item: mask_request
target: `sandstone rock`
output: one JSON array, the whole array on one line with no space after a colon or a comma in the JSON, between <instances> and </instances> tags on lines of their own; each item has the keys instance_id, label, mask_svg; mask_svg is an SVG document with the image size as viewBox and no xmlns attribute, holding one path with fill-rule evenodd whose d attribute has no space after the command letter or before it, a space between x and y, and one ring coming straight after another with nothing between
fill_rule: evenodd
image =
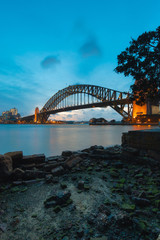
<instances>
[{"instance_id":1,"label":"sandstone rock","mask_svg":"<svg viewBox=\"0 0 160 240\"><path fill-rule=\"evenodd\" d=\"M84 181L80 180L78 183L78 184L77 188L81 190L84 188Z\"/></svg>"},{"instance_id":2,"label":"sandstone rock","mask_svg":"<svg viewBox=\"0 0 160 240\"><path fill-rule=\"evenodd\" d=\"M149 206L151 202L150 201L150 200L143 198L134 197L132 198L136 205L140 206L141 207Z\"/></svg>"},{"instance_id":3,"label":"sandstone rock","mask_svg":"<svg viewBox=\"0 0 160 240\"><path fill-rule=\"evenodd\" d=\"M72 155L72 151L64 151L62 152L62 156L63 156L67 157Z\"/></svg>"},{"instance_id":4,"label":"sandstone rock","mask_svg":"<svg viewBox=\"0 0 160 240\"><path fill-rule=\"evenodd\" d=\"M18 186L24 183L21 181L13 181L12 185L13 183L13 186Z\"/></svg>"},{"instance_id":5,"label":"sandstone rock","mask_svg":"<svg viewBox=\"0 0 160 240\"><path fill-rule=\"evenodd\" d=\"M26 171L21 170L23 169L17 168L15 169L14 169L11 176L13 180L20 180L24 178L25 172Z\"/></svg>"},{"instance_id":6,"label":"sandstone rock","mask_svg":"<svg viewBox=\"0 0 160 240\"><path fill-rule=\"evenodd\" d=\"M90 147L91 150L100 149L104 149L104 147L100 145L100 146L95 145Z\"/></svg>"},{"instance_id":7,"label":"sandstone rock","mask_svg":"<svg viewBox=\"0 0 160 240\"><path fill-rule=\"evenodd\" d=\"M29 185L27 184L32 184L42 181L44 179L33 179L24 181L23 180L23 184Z\"/></svg>"},{"instance_id":8,"label":"sandstone rock","mask_svg":"<svg viewBox=\"0 0 160 240\"><path fill-rule=\"evenodd\" d=\"M45 163L41 163L39 164L35 164L35 168L39 170L43 170L45 165Z\"/></svg>"},{"instance_id":9,"label":"sandstone rock","mask_svg":"<svg viewBox=\"0 0 160 240\"><path fill-rule=\"evenodd\" d=\"M138 156L137 159L137 161L139 164L146 165L146 164L150 166L154 166L152 167L159 165L159 161L157 161L152 158L151 158L144 156Z\"/></svg>"},{"instance_id":10,"label":"sandstone rock","mask_svg":"<svg viewBox=\"0 0 160 240\"><path fill-rule=\"evenodd\" d=\"M85 234L84 233L83 229L79 229L77 232L77 236L81 238L83 238L81 237Z\"/></svg>"},{"instance_id":11,"label":"sandstone rock","mask_svg":"<svg viewBox=\"0 0 160 240\"><path fill-rule=\"evenodd\" d=\"M148 150L148 155L152 158L158 161L160 161L160 152L151 150Z\"/></svg>"},{"instance_id":12,"label":"sandstone rock","mask_svg":"<svg viewBox=\"0 0 160 240\"><path fill-rule=\"evenodd\" d=\"M110 207L108 207L103 204L101 204L98 209L99 211L100 212L108 216L111 214L111 210L108 208Z\"/></svg>"},{"instance_id":13,"label":"sandstone rock","mask_svg":"<svg viewBox=\"0 0 160 240\"><path fill-rule=\"evenodd\" d=\"M5 232L7 228L7 224L5 223L0 223L0 230L3 232Z\"/></svg>"},{"instance_id":14,"label":"sandstone rock","mask_svg":"<svg viewBox=\"0 0 160 240\"><path fill-rule=\"evenodd\" d=\"M53 181L53 177L52 174L47 174L45 177L46 183L51 183Z\"/></svg>"},{"instance_id":15,"label":"sandstone rock","mask_svg":"<svg viewBox=\"0 0 160 240\"><path fill-rule=\"evenodd\" d=\"M87 152L79 151L78 151L73 153L75 154L73 155L78 156L83 158L87 158L89 154Z\"/></svg>"},{"instance_id":16,"label":"sandstone rock","mask_svg":"<svg viewBox=\"0 0 160 240\"><path fill-rule=\"evenodd\" d=\"M45 201L44 204L46 208L49 208L57 206L56 205L56 201Z\"/></svg>"},{"instance_id":17,"label":"sandstone rock","mask_svg":"<svg viewBox=\"0 0 160 240\"><path fill-rule=\"evenodd\" d=\"M122 152L121 157L123 161L123 159L129 161L134 161L135 160L135 156L136 158L139 154L139 150L135 148L127 147L126 147L122 149Z\"/></svg>"},{"instance_id":18,"label":"sandstone rock","mask_svg":"<svg viewBox=\"0 0 160 240\"><path fill-rule=\"evenodd\" d=\"M94 154L105 155L106 154L106 150L97 148L98 149L95 149L91 152Z\"/></svg>"},{"instance_id":19,"label":"sandstone rock","mask_svg":"<svg viewBox=\"0 0 160 240\"><path fill-rule=\"evenodd\" d=\"M158 240L160 240L160 233L157 239Z\"/></svg>"},{"instance_id":20,"label":"sandstone rock","mask_svg":"<svg viewBox=\"0 0 160 240\"><path fill-rule=\"evenodd\" d=\"M113 163L113 165L115 168L122 169L123 167L123 163L119 161L117 161Z\"/></svg>"},{"instance_id":21,"label":"sandstone rock","mask_svg":"<svg viewBox=\"0 0 160 240\"><path fill-rule=\"evenodd\" d=\"M67 188L67 184L62 182L60 185L62 189L66 189Z\"/></svg>"},{"instance_id":22,"label":"sandstone rock","mask_svg":"<svg viewBox=\"0 0 160 240\"><path fill-rule=\"evenodd\" d=\"M61 207L59 206L55 206L57 207L54 207L53 211L56 213L59 213L57 212L61 211Z\"/></svg>"},{"instance_id":23,"label":"sandstone rock","mask_svg":"<svg viewBox=\"0 0 160 240\"><path fill-rule=\"evenodd\" d=\"M66 204L68 200L70 200L71 193L67 191L60 191L56 193L51 194L53 195L51 196L47 199L46 200L44 203L45 207L47 207L48 208L53 206Z\"/></svg>"},{"instance_id":24,"label":"sandstone rock","mask_svg":"<svg viewBox=\"0 0 160 240\"><path fill-rule=\"evenodd\" d=\"M96 218L95 214L91 214L87 219L87 222L91 225L95 225Z\"/></svg>"},{"instance_id":25,"label":"sandstone rock","mask_svg":"<svg viewBox=\"0 0 160 240\"><path fill-rule=\"evenodd\" d=\"M117 224L121 227L128 226L132 224L132 221L129 215L128 215L125 213L121 212L119 213L115 216L116 224Z\"/></svg>"},{"instance_id":26,"label":"sandstone rock","mask_svg":"<svg viewBox=\"0 0 160 240\"><path fill-rule=\"evenodd\" d=\"M27 180L31 180L37 178L44 178L45 176L45 172L36 170L26 170L25 172L24 179Z\"/></svg>"},{"instance_id":27,"label":"sandstone rock","mask_svg":"<svg viewBox=\"0 0 160 240\"><path fill-rule=\"evenodd\" d=\"M49 164L45 164L44 167L45 171L50 171L55 168L61 165L61 163L56 162Z\"/></svg>"},{"instance_id":28,"label":"sandstone rock","mask_svg":"<svg viewBox=\"0 0 160 240\"><path fill-rule=\"evenodd\" d=\"M21 162L23 163L21 164L34 164L32 163L38 164L46 162L45 161L45 155L43 154L35 154L33 155L23 156L23 158Z\"/></svg>"},{"instance_id":29,"label":"sandstone rock","mask_svg":"<svg viewBox=\"0 0 160 240\"><path fill-rule=\"evenodd\" d=\"M59 176L64 173L64 168L62 166L58 166L60 167L57 167L51 170L51 172L53 175L54 176Z\"/></svg>"},{"instance_id":30,"label":"sandstone rock","mask_svg":"<svg viewBox=\"0 0 160 240\"><path fill-rule=\"evenodd\" d=\"M91 240L107 240L109 239L105 236L101 236L103 237L93 238L89 239Z\"/></svg>"},{"instance_id":31,"label":"sandstone rock","mask_svg":"<svg viewBox=\"0 0 160 240\"><path fill-rule=\"evenodd\" d=\"M23 156L23 152L21 151L17 151L13 152L9 152L4 154L4 156L8 156L11 157L12 161L13 167L14 168L18 167L21 163Z\"/></svg>"},{"instance_id":32,"label":"sandstone rock","mask_svg":"<svg viewBox=\"0 0 160 240\"><path fill-rule=\"evenodd\" d=\"M107 215L103 213L99 213L98 218L97 216L96 226L97 224L97 229L101 232L105 232L107 230L108 224L108 220Z\"/></svg>"},{"instance_id":33,"label":"sandstone rock","mask_svg":"<svg viewBox=\"0 0 160 240\"><path fill-rule=\"evenodd\" d=\"M47 163L52 162L52 161L57 162L59 158L59 156L49 156L51 157L47 157L46 160Z\"/></svg>"},{"instance_id":34,"label":"sandstone rock","mask_svg":"<svg viewBox=\"0 0 160 240\"><path fill-rule=\"evenodd\" d=\"M22 168L20 169L26 170L30 170L34 168L35 168L36 164L34 163L30 163L32 164L24 164L20 166Z\"/></svg>"},{"instance_id":35,"label":"sandstone rock","mask_svg":"<svg viewBox=\"0 0 160 240\"><path fill-rule=\"evenodd\" d=\"M82 158L77 156L78 157L72 156L74 157L71 157L65 161L65 165L67 168L71 168L75 166L83 160Z\"/></svg>"},{"instance_id":36,"label":"sandstone rock","mask_svg":"<svg viewBox=\"0 0 160 240\"><path fill-rule=\"evenodd\" d=\"M13 169L12 166L12 158L10 156L4 155L0 155L0 178L8 177L11 173Z\"/></svg>"}]
</instances>

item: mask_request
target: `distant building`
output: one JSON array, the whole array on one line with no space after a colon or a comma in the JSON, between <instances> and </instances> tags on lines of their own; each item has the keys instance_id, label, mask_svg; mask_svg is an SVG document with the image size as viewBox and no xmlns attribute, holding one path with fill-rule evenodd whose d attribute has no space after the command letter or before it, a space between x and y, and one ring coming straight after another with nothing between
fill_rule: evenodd
<instances>
[{"instance_id":1,"label":"distant building","mask_svg":"<svg viewBox=\"0 0 160 240\"><path fill-rule=\"evenodd\" d=\"M18 113L18 109L14 108L13 108L8 111L6 111L2 112L1 122L4 122L9 121L14 122L20 118L20 114Z\"/></svg>"},{"instance_id":2,"label":"distant building","mask_svg":"<svg viewBox=\"0 0 160 240\"><path fill-rule=\"evenodd\" d=\"M10 112L13 114L11 115L17 115L18 113L18 109L14 108L13 108L11 110L10 108Z\"/></svg>"}]
</instances>

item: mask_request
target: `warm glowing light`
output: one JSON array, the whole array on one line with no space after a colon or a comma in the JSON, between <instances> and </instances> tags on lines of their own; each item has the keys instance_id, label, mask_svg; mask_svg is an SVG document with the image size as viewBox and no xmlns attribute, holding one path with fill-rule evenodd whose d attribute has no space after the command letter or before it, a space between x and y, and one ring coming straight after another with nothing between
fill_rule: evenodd
<instances>
[{"instance_id":1,"label":"warm glowing light","mask_svg":"<svg viewBox=\"0 0 160 240\"><path fill-rule=\"evenodd\" d=\"M145 104L142 106L137 105L134 100L133 105L133 114L132 115L134 119L135 117L136 119L137 115L142 115L147 114L147 104Z\"/></svg>"},{"instance_id":2,"label":"warm glowing light","mask_svg":"<svg viewBox=\"0 0 160 240\"><path fill-rule=\"evenodd\" d=\"M34 122L37 123L38 121L39 108L37 106L35 109L35 117Z\"/></svg>"}]
</instances>

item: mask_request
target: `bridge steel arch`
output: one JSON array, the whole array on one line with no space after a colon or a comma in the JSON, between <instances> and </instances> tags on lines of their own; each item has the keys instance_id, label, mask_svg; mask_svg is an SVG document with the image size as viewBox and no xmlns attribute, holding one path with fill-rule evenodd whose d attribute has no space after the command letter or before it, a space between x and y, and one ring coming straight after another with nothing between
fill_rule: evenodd
<instances>
[{"instance_id":1,"label":"bridge steel arch","mask_svg":"<svg viewBox=\"0 0 160 240\"><path fill-rule=\"evenodd\" d=\"M125 92L118 91L111 89L103 87L92 85L74 85L67 87L59 91L50 98L43 107L40 111L39 116L39 118L41 122L45 122L48 118L50 114L54 114L54 113L72 110L87 108L96 107L105 107L109 106L119 113L124 119L128 120L132 120L132 110L133 106L132 102L130 98L131 96L129 93ZM67 107L69 106L65 106L62 108L56 109L58 105L68 97L77 94L86 94L93 97L94 98L98 99L99 102L94 102L86 104L81 103L78 105Z\"/></svg>"}]
</instances>

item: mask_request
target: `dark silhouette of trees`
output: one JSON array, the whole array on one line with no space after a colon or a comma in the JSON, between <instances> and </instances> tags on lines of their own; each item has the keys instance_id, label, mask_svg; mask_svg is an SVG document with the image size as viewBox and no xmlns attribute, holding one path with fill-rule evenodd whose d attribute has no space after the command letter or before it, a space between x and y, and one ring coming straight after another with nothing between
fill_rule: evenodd
<instances>
[{"instance_id":1,"label":"dark silhouette of trees","mask_svg":"<svg viewBox=\"0 0 160 240\"><path fill-rule=\"evenodd\" d=\"M132 76L135 82L132 86L131 84L131 88L133 95L133 99L136 100L136 104L143 105L146 101L148 99L152 101L157 101L160 97L160 90L159 92L160 86L160 26L154 31L146 32L140 35L137 40L131 39L130 46L125 49L126 50L122 52L117 56L118 62L118 66L114 69L118 73L124 73L125 76Z\"/></svg>"}]
</instances>

